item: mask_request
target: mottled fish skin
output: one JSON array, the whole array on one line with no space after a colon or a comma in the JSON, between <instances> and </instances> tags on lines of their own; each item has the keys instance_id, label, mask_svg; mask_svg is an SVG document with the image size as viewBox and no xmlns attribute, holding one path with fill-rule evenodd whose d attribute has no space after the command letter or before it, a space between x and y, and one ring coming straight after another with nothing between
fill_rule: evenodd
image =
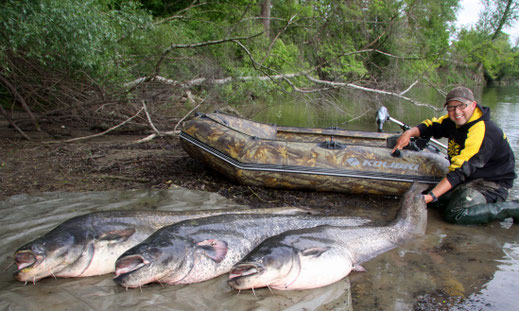
<instances>
[{"instance_id":1,"label":"mottled fish skin","mask_svg":"<svg viewBox=\"0 0 519 311\"><path fill-rule=\"evenodd\" d=\"M393 221L387 226L364 226L353 228L330 226L322 226L306 229L288 231L265 240L232 268L229 277L228 284L232 287L239 290L266 287L282 290L294 290L315 288L331 284L347 276L352 270L363 271L361 264L401 244L425 233L427 222L427 213L426 204L421 193L427 187L423 185L415 184L403 197L399 212Z\"/></svg>"},{"instance_id":2,"label":"mottled fish skin","mask_svg":"<svg viewBox=\"0 0 519 311\"><path fill-rule=\"evenodd\" d=\"M115 272L115 260L125 251L141 242L157 230L164 226L188 219L224 214L249 213L280 213L295 214L308 213L308 209L293 207L285 207L283 208L248 209L223 209L192 211L112 211L96 212L72 218L64 222L49 232L19 248L14 255L14 261L18 268L14 275L16 279L23 282L35 282L46 277L85 277Z\"/></svg>"},{"instance_id":3,"label":"mottled fish skin","mask_svg":"<svg viewBox=\"0 0 519 311\"><path fill-rule=\"evenodd\" d=\"M333 217L301 215L292 216L280 215L223 215L185 221L160 229L140 244L125 252L116 262L116 283L127 288L139 287L147 283L158 282L162 284L187 284L201 282L216 277L229 271L233 265L263 240L268 237L291 229L312 227L325 224L359 226L369 221L358 217Z\"/></svg>"}]
</instances>

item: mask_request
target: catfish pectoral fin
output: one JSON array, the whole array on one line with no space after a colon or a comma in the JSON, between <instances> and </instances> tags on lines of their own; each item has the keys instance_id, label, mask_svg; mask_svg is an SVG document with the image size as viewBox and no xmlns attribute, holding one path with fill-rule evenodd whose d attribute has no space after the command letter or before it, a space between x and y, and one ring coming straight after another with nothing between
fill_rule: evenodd
<instances>
[{"instance_id":1,"label":"catfish pectoral fin","mask_svg":"<svg viewBox=\"0 0 519 311\"><path fill-rule=\"evenodd\" d=\"M98 238L99 240L110 241L122 242L125 241L135 233L137 231L133 228L124 228L126 229L115 230L107 232L102 233Z\"/></svg>"},{"instance_id":2,"label":"catfish pectoral fin","mask_svg":"<svg viewBox=\"0 0 519 311\"><path fill-rule=\"evenodd\" d=\"M197 243L197 246L204 250L204 254L211 259L216 262L221 262L225 257L228 251L228 246L227 242L221 240L209 239L210 240L205 240Z\"/></svg>"},{"instance_id":3,"label":"catfish pectoral fin","mask_svg":"<svg viewBox=\"0 0 519 311\"><path fill-rule=\"evenodd\" d=\"M302 253L303 256L307 256L318 257L331 248L329 247L312 247L314 248L309 248L304 250Z\"/></svg>"},{"instance_id":4,"label":"catfish pectoral fin","mask_svg":"<svg viewBox=\"0 0 519 311\"><path fill-rule=\"evenodd\" d=\"M362 272L366 272L366 269L362 266L359 264L354 264L352 268L353 271Z\"/></svg>"}]
</instances>

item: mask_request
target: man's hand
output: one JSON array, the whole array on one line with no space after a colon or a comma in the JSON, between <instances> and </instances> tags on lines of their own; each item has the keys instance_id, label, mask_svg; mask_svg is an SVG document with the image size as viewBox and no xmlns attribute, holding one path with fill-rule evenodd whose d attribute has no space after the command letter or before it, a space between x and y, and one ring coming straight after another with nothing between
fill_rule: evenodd
<instances>
[{"instance_id":1,"label":"man's hand","mask_svg":"<svg viewBox=\"0 0 519 311\"><path fill-rule=\"evenodd\" d=\"M400 137L398 138L395 146L393 150L392 151L393 154L397 149L400 150L407 146L410 142L411 137L419 137L420 135L420 131L417 126L412 128L402 133Z\"/></svg>"},{"instance_id":2,"label":"man's hand","mask_svg":"<svg viewBox=\"0 0 519 311\"><path fill-rule=\"evenodd\" d=\"M425 203L427 204L433 201L434 200L431 195L427 194L425 194L424 197Z\"/></svg>"},{"instance_id":3,"label":"man's hand","mask_svg":"<svg viewBox=\"0 0 519 311\"><path fill-rule=\"evenodd\" d=\"M397 149L400 150L407 146L410 142L411 135L411 131L409 130L404 132L403 132L401 136L398 138L395 146L393 150L392 151L393 154Z\"/></svg>"}]
</instances>

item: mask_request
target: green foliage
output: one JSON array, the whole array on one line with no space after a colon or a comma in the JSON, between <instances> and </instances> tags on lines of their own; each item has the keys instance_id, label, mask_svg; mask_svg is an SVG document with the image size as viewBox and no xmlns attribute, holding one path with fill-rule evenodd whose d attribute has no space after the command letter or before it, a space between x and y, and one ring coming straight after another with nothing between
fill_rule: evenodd
<instances>
[{"instance_id":1,"label":"green foliage","mask_svg":"<svg viewBox=\"0 0 519 311\"><path fill-rule=\"evenodd\" d=\"M281 40L277 40L265 61L264 65L275 70L279 72L288 72L296 70L295 65L298 59L298 50L296 46L292 44L286 44Z\"/></svg>"},{"instance_id":2,"label":"green foliage","mask_svg":"<svg viewBox=\"0 0 519 311\"><path fill-rule=\"evenodd\" d=\"M267 97L274 92L292 92L294 86L302 89L315 86L303 76L290 79L291 85L284 80L252 79L259 76L307 72L324 80L386 86L399 88L426 76L432 82L445 81L455 83L472 75L482 63L489 79L503 79L519 76L519 57L504 36L494 40L486 27L461 31L455 39L453 25L460 0L344 0L271 1L270 33L256 36L264 30L260 13L261 0L218 0L205 2L149 0L132 1L118 0L7 0L0 12L0 44L1 74L8 75L13 59L22 58L37 62L46 70L66 73L71 76L85 74L101 82L122 85L137 78L155 74L177 81L187 81L197 78L218 79L233 77L233 82L221 86L208 83L192 88L202 94L212 93L217 98L231 102ZM195 48L175 48L175 45L207 43L216 40L226 41L219 44L202 44ZM222 40L243 37L239 42Z\"/></svg>"},{"instance_id":3,"label":"green foliage","mask_svg":"<svg viewBox=\"0 0 519 311\"><path fill-rule=\"evenodd\" d=\"M487 76L491 80L499 80L506 77L515 76L519 74L517 61L519 56L519 52L511 47L507 36L501 36L495 40L491 40L491 35L483 31L473 29L471 30L463 30L458 34L458 39L454 44L454 51L456 56L464 63L476 68L480 63L483 67Z\"/></svg>"},{"instance_id":4,"label":"green foliage","mask_svg":"<svg viewBox=\"0 0 519 311\"><path fill-rule=\"evenodd\" d=\"M7 1L0 13L0 28L4 29L4 35L1 40L1 52L5 57L7 53L38 61L42 66L66 71L70 73L84 71L99 77L109 76L114 74L120 63L124 62L125 51L117 41L122 38L131 36L137 29L144 27L151 21L145 12L140 11L137 5L133 2L124 2L115 10L107 9L113 2L105 0L101 1L89 0L64 0L60 1L44 0L35 1L26 0L22 1Z\"/></svg>"}]
</instances>

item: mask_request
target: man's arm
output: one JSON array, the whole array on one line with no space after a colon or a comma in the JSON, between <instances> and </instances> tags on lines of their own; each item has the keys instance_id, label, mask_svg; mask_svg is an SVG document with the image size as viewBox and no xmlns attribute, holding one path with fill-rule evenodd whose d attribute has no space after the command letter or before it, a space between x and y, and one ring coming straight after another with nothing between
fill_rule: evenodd
<instances>
[{"instance_id":1,"label":"man's arm","mask_svg":"<svg viewBox=\"0 0 519 311\"><path fill-rule=\"evenodd\" d=\"M452 185L446 177L445 177L429 192L431 193L432 192L436 198L440 198L439 197L447 192L452 189ZM426 203L430 203L430 202L434 201L433 195L427 194L424 197Z\"/></svg>"},{"instance_id":2,"label":"man's arm","mask_svg":"<svg viewBox=\"0 0 519 311\"><path fill-rule=\"evenodd\" d=\"M398 139L396 144L392 152L395 152L398 148L399 150L403 148L409 144L411 137L420 137L420 131L418 127L414 127L409 130L405 131ZM438 198L447 192L452 189L452 185L446 177L444 177L431 191L437 199ZM433 195L427 194L424 197L426 203L430 203L430 202L434 201Z\"/></svg>"},{"instance_id":3,"label":"man's arm","mask_svg":"<svg viewBox=\"0 0 519 311\"><path fill-rule=\"evenodd\" d=\"M414 127L402 133L400 137L398 138L395 146L391 153L394 153L397 149L400 150L402 149L409 144L411 136L412 137L419 137L420 135L420 131L418 127Z\"/></svg>"}]
</instances>

